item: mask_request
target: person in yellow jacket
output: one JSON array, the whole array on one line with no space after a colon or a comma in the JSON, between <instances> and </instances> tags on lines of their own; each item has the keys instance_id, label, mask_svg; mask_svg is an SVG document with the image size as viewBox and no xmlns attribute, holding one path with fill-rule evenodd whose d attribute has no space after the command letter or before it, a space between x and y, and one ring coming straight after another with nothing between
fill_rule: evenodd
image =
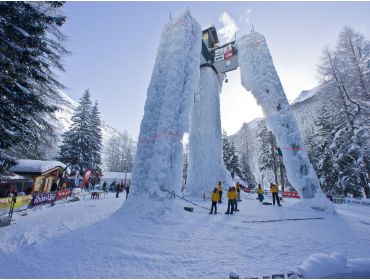
<instances>
[{"instance_id":1,"label":"person in yellow jacket","mask_svg":"<svg viewBox=\"0 0 370 280\"><path fill-rule=\"evenodd\" d=\"M262 202L263 202L264 199L263 190L260 184L258 184L257 192L259 201Z\"/></svg>"},{"instance_id":2,"label":"person in yellow jacket","mask_svg":"<svg viewBox=\"0 0 370 280\"><path fill-rule=\"evenodd\" d=\"M236 200L236 193L234 189L233 191L233 187L229 187L228 194L227 192L228 201L228 205L227 212L224 213L227 214L233 214L234 210L234 203Z\"/></svg>"},{"instance_id":3,"label":"person in yellow jacket","mask_svg":"<svg viewBox=\"0 0 370 280\"><path fill-rule=\"evenodd\" d=\"M273 205L275 205L275 199L277 202L278 206L281 206L278 194L279 190L277 186L275 184L271 183L270 184L270 190L272 194L273 200Z\"/></svg>"},{"instance_id":4,"label":"person in yellow jacket","mask_svg":"<svg viewBox=\"0 0 370 280\"><path fill-rule=\"evenodd\" d=\"M211 211L210 210L209 214L213 214L213 208L214 210L214 214L217 214L217 204L219 200L219 193L217 188L214 188L213 192L211 194L211 202L212 200Z\"/></svg>"},{"instance_id":5,"label":"person in yellow jacket","mask_svg":"<svg viewBox=\"0 0 370 280\"><path fill-rule=\"evenodd\" d=\"M222 203L222 185L220 180L218 183L217 189L219 194L219 199L218 203Z\"/></svg>"},{"instance_id":6,"label":"person in yellow jacket","mask_svg":"<svg viewBox=\"0 0 370 280\"><path fill-rule=\"evenodd\" d=\"M236 187L237 197L237 201L241 202L239 201L241 201L240 196L240 188L241 190L240 184L241 183L237 182Z\"/></svg>"}]
</instances>

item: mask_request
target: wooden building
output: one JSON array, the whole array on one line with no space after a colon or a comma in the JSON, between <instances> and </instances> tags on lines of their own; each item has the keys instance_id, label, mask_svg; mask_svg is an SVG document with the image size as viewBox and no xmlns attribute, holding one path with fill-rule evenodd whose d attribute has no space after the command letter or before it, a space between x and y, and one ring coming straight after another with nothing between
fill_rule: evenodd
<instances>
[{"instance_id":1,"label":"wooden building","mask_svg":"<svg viewBox=\"0 0 370 280\"><path fill-rule=\"evenodd\" d=\"M19 175L33 179L33 184L32 191L36 193L39 192L50 192L53 183L59 184L61 178L65 169L66 169L66 165L58 161L50 161L34 160L22 159L18 161L16 165L10 168L10 171Z\"/></svg>"}]
</instances>

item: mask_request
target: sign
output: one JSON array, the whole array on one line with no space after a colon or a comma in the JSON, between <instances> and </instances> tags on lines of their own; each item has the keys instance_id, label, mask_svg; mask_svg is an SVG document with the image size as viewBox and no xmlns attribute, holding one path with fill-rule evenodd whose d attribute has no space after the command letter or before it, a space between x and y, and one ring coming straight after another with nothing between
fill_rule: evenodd
<instances>
[{"instance_id":1,"label":"sign","mask_svg":"<svg viewBox=\"0 0 370 280\"><path fill-rule=\"evenodd\" d=\"M224 54L224 59L227 60L231 59L233 56L232 50L230 51L229 51L225 53Z\"/></svg>"},{"instance_id":2,"label":"sign","mask_svg":"<svg viewBox=\"0 0 370 280\"><path fill-rule=\"evenodd\" d=\"M20 211L26 209L29 205L32 199L32 196L30 195L23 195L25 196L20 196L16 197L16 202L14 205L14 211ZM11 206L12 201L12 197L8 197L6 198L1 198L0 201L0 215L2 215L8 213Z\"/></svg>"},{"instance_id":3,"label":"sign","mask_svg":"<svg viewBox=\"0 0 370 280\"><path fill-rule=\"evenodd\" d=\"M215 52L214 62L222 61L224 58L224 53L222 48L218 49L216 49Z\"/></svg>"},{"instance_id":4,"label":"sign","mask_svg":"<svg viewBox=\"0 0 370 280\"><path fill-rule=\"evenodd\" d=\"M56 195L56 200L58 200L68 197L71 193L71 191L69 190L60 190L62 191L58 191Z\"/></svg>"},{"instance_id":5,"label":"sign","mask_svg":"<svg viewBox=\"0 0 370 280\"><path fill-rule=\"evenodd\" d=\"M31 205L32 207L44 204L52 203L56 201L57 196L56 192L52 192L48 193L41 193L34 195L32 201L31 200Z\"/></svg>"}]
</instances>

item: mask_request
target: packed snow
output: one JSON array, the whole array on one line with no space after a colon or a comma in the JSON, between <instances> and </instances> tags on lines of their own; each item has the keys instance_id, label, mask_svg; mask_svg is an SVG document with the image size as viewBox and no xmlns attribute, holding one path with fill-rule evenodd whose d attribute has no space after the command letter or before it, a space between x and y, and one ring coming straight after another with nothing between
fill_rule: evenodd
<instances>
[{"instance_id":1,"label":"packed snow","mask_svg":"<svg viewBox=\"0 0 370 280\"><path fill-rule=\"evenodd\" d=\"M199 197L204 193L216 186L218 181L222 181L222 185L229 185L231 178L224 165L220 112L220 93L223 78L217 75L212 68L206 67L200 69L200 74L199 89L194 97L194 103L191 116L191 125L189 137L189 166L186 186L191 194Z\"/></svg>"},{"instance_id":2,"label":"packed snow","mask_svg":"<svg viewBox=\"0 0 370 280\"><path fill-rule=\"evenodd\" d=\"M294 187L300 194L306 204L312 207L331 211L333 210L321 190L319 181L313 168L310 162L292 109L289 104L285 94L278 75L276 71L264 36L254 31L249 34L244 36L238 40L239 59L239 63L241 75L242 85L254 95L259 105L261 105L268 125L274 134L283 155L283 160L289 180Z\"/></svg>"},{"instance_id":3,"label":"packed snow","mask_svg":"<svg viewBox=\"0 0 370 280\"><path fill-rule=\"evenodd\" d=\"M337 215L299 207L295 200L285 199L282 207L260 204L253 195L242 193L242 202L238 203L239 212L232 215L224 215L226 203L218 205L219 215L210 215L207 210L197 207L177 198L170 201L171 210L158 211L152 215L137 218L136 211L146 212L153 204L142 204L137 211L125 203L135 203L130 196L125 201L124 194L117 199L114 193L110 193L108 198L93 200L87 196L79 201L52 206L42 206L28 211L25 217L16 212L11 226L1 228L0 255L2 262L0 278L227 278L232 271L243 277L259 277L278 273L299 272L307 276L315 276L341 272L335 269L326 270L322 264L313 265L311 261L305 262L310 256L318 253L330 255L337 252L348 258L344 271L348 277L362 271L362 276L370 276L364 272L366 261L370 256L370 207L357 205L336 205ZM188 197L186 198L202 206L209 207L211 202ZM194 212L183 211L184 206L194 207ZM295 218L323 218L308 220L287 220ZM364 266L359 266L361 259ZM268 222L274 220L282 221Z\"/></svg>"},{"instance_id":4,"label":"packed snow","mask_svg":"<svg viewBox=\"0 0 370 280\"><path fill-rule=\"evenodd\" d=\"M162 197L166 194L161 191L166 190L172 191L180 189L183 157L183 148L182 139L185 132L189 130L190 115L194 94L198 87L201 44L201 30L200 26L187 10L170 21L163 29L156 59L150 83L147 92L147 97L144 109L144 115L141 123L140 132L132 177L132 189L134 193L147 193L151 196Z\"/></svg>"}]
</instances>

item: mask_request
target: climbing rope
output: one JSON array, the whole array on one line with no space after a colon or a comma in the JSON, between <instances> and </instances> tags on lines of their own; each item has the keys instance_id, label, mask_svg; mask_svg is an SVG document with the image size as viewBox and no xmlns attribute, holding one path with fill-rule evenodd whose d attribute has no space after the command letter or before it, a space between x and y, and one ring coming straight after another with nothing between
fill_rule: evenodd
<instances>
[{"instance_id":1,"label":"climbing rope","mask_svg":"<svg viewBox=\"0 0 370 280\"><path fill-rule=\"evenodd\" d=\"M191 201L179 196L173 191L169 191L165 189L161 190L164 192L167 192L174 196L179 198L189 203L191 203L191 204L207 210L209 211L212 210L208 208L197 204L192 202Z\"/></svg>"}]
</instances>

